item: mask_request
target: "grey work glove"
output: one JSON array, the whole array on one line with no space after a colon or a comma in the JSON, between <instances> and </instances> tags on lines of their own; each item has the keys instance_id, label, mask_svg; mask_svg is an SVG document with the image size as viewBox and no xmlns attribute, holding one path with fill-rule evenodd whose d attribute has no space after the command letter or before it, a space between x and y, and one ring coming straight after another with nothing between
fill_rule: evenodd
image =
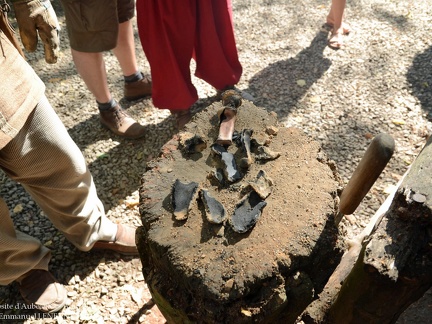
<instances>
[{"instance_id":1,"label":"grey work glove","mask_svg":"<svg viewBox=\"0 0 432 324\"><path fill-rule=\"evenodd\" d=\"M52 64L57 62L59 47L59 34L60 28L56 14L49 0L24 0L20 1L12 2L22 42L25 49L29 52L33 52L36 50L38 39L38 34L44 44L45 61Z\"/></svg>"}]
</instances>

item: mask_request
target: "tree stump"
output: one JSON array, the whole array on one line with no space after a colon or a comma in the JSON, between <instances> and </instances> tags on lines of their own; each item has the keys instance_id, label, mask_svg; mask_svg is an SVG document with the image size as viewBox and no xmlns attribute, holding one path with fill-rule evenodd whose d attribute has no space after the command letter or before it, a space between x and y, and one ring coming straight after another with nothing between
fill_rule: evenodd
<instances>
[{"instance_id":1,"label":"tree stump","mask_svg":"<svg viewBox=\"0 0 432 324\"><path fill-rule=\"evenodd\" d=\"M250 162L245 164L248 153L234 144L225 149L233 156L241 176L235 180L221 179L217 170L225 168L224 163L211 147L218 137L220 119L218 113L223 106L218 101L194 116L183 132L177 134L163 146L160 156L149 163L143 176L140 191L140 212L143 225L137 230L137 243L143 266L143 273L154 300L169 323L293 323L318 292L322 289L341 258L343 242L333 221L338 209L338 192L341 183L333 162L328 161L318 144L298 129L278 127L276 116L245 101L238 109L235 128L241 135L245 129L253 130ZM261 212L255 214L255 220L242 232L233 226L239 207L255 190L258 174L265 174L268 189L271 193L260 200ZM197 190L187 209L178 209L173 198L173 185L180 182L186 184L197 183ZM219 225L209 221L208 206L204 204L203 193L208 194L222 204L227 218ZM191 134L199 137L200 149L196 150L187 140ZM272 159L262 158L263 150L272 155ZM242 210L251 211L254 204Z\"/></svg>"},{"instance_id":2,"label":"tree stump","mask_svg":"<svg viewBox=\"0 0 432 324\"><path fill-rule=\"evenodd\" d=\"M420 154L413 163L397 191L389 209L368 239L364 243L360 256L341 288L337 299L329 310L326 322L331 323L395 323L403 311L411 304L420 298L432 285L432 178L432 138L430 138Z\"/></svg>"}]
</instances>

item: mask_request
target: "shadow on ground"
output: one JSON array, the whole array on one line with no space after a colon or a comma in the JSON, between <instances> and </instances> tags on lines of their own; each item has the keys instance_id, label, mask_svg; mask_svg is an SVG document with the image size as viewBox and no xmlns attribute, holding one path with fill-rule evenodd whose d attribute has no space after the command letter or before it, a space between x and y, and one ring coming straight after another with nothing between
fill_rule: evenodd
<instances>
[{"instance_id":1,"label":"shadow on ground","mask_svg":"<svg viewBox=\"0 0 432 324\"><path fill-rule=\"evenodd\" d=\"M288 116L292 110L296 109L300 103L300 99L306 94L308 90L316 81L320 79L329 68L333 62L323 56L323 52L327 45L327 32L318 32L311 42L309 46L300 52L294 57L271 64L251 78L249 82L249 88L245 90L253 95L256 99L255 104L271 111L273 107L280 107L277 111L279 119L281 119ZM283 80L284 87L280 87Z\"/></svg>"},{"instance_id":2,"label":"shadow on ground","mask_svg":"<svg viewBox=\"0 0 432 324\"><path fill-rule=\"evenodd\" d=\"M432 122L432 47L430 47L425 51L415 56L412 64L408 71L406 76L408 81L411 86L412 91L413 95L417 97L421 104L422 109L427 115L428 120Z\"/></svg>"}]
</instances>

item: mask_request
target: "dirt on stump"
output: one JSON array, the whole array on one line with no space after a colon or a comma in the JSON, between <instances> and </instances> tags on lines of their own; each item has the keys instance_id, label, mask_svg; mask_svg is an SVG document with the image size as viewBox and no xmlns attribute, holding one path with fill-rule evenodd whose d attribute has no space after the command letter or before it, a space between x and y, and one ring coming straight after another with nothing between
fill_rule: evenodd
<instances>
[{"instance_id":1,"label":"dirt on stump","mask_svg":"<svg viewBox=\"0 0 432 324\"><path fill-rule=\"evenodd\" d=\"M252 129L252 151L253 163L247 168L239 168L243 178L232 183L220 183L214 175L216 170L223 167L220 157L210 148L220 133L218 111L224 106L218 101L195 115L184 131L176 135L163 146L160 156L148 164L140 190L140 209L143 225L137 232L137 240L143 267L144 276L155 301L168 322L177 323L197 322L202 323L241 323L258 321L265 324L279 320L294 322L296 318L322 288L341 257L343 242L334 223L334 217L338 207L338 191L340 187L340 180L334 165L321 150L319 144L308 137L300 129L279 127L275 116L245 100L238 110L235 129L239 134L245 129ZM231 219L239 203L252 190L250 185L261 171L271 180L270 193L255 225L243 234L233 230ZM185 183L197 182L198 186L185 220L177 220L174 214L172 191L176 180ZM202 199L198 192L204 189L224 206L227 218L221 225L208 222ZM183 138L189 134L198 135L206 143L201 145L202 152L187 152ZM247 154L242 148L233 144L226 149L232 153L238 166ZM257 146L261 146L274 153L280 152L280 156L269 160L259 160Z\"/></svg>"}]
</instances>

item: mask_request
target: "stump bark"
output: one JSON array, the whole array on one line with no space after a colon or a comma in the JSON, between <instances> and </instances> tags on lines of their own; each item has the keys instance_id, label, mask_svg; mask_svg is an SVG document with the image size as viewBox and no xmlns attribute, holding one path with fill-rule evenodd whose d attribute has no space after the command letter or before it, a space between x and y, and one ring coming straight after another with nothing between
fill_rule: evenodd
<instances>
[{"instance_id":1,"label":"stump bark","mask_svg":"<svg viewBox=\"0 0 432 324\"><path fill-rule=\"evenodd\" d=\"M306 307L323 288L342 256L342 240L334 223L334 218L338 210L338 193L340 181L333 163L327 160L318 143L310 139L299 129L278 127L276 116L245 101L238 111L235 129L239 132L245 129L253 129L252 138L255 146L261 146L272 152L280 152L280 156L271 160L258 160L258 150L252 150L253 163L240 170L242 178L232 183L221 183L216 180L215 171L224 165L209 146L217 139L219 129L217 111L222 108L221 103L215 103L196 115L183 132L174 136L162 149L160 156L148 164L140 190L140 211L143 225L137 230L137 244L143 266L143 273L154 300L169 323L293 323ZM265 206L255 225L244 233L237 233L231 225L229 218L233 216L239 203L251 189L250 185L262 170L272 180L271 193L265 200ZM198 190L205 190L225 207L228 219L221 224L210 223L207 219L205 207L198 194L193 200L185 220L177 220L173 213L172 187L176 180L186 183L195 182L199 184ZM184 135L190 133L199 136L207 145L200 144L201 152L192 152L185 146ZM232 144L227 150L233 155L237 165L241 165L246 155L245 151Z\"/></svg>"},{"instance_id":2,"label":"stump bark","mask_svg":"<svg viewBox=\"0 0 432 324\"><path fill-rule=\"evenodd\" d=\"M384 216L374 232L367 240L353 269L342 287L338 298L329 311L329 323L395 323L402 312L411 304L420 298L432 286L432 185L432 151L431 138L426 145L414 162L399 188L388 211Z\"/></svg>"},{"instance_id":3,"label":"stump bark","mask_svg":"<svg viewBox=\"0 0 432 324\"><path fill-rule=\"evenodd\" d=\"M432 185L432 139L430 139L405 175L394 194L387 199L385 211L376 213L378 217L373 229L366 235L361 235L353 243L317 300L309 305L301 317L305 323L395 323L404 310L423 295L432 286L432 252Z\"/></svg>"}]
</instances>

